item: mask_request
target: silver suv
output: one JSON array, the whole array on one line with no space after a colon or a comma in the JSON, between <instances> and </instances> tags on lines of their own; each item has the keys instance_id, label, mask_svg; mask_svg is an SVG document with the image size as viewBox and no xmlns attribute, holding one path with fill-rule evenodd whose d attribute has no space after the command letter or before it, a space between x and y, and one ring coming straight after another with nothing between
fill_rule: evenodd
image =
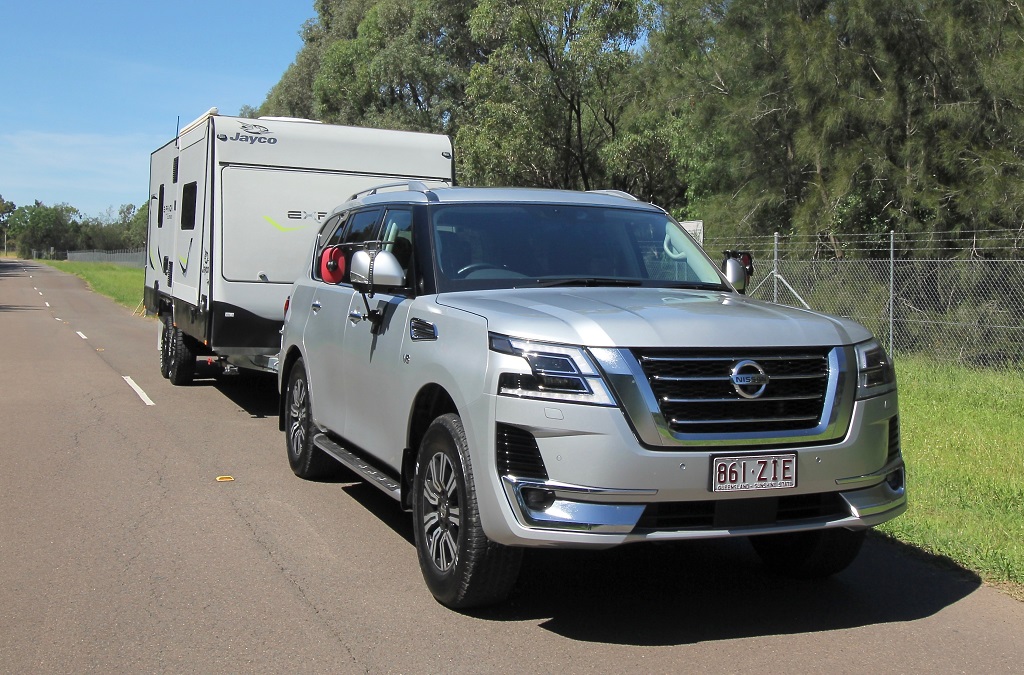
<instances>
[{"instance_id":1,"label":"silver suv","mask_svg":"<svg viewBox=\"0 0 1024 675\"><path fill-rule=\"evenodd\" d=\"M868 528L902 514L906 506L894 370L883 348L864 327L851 321L753 300L741 293L745 280L740 261L728 256L722 272L666 211L615 192L587 193L531 189L433 188L415 183L361 194L330 213L311 253L308 271L293 287L284 325L280 368L281 420L291 466L298 477L316 479L344 464L412 511L418 559L428 588L441 603L460 609L504 600L515 583L524 546L605 548L629 542L747 536L765 564L785 574L817 578L841 571L857 556Z\"/></svg>"}]
</instances>

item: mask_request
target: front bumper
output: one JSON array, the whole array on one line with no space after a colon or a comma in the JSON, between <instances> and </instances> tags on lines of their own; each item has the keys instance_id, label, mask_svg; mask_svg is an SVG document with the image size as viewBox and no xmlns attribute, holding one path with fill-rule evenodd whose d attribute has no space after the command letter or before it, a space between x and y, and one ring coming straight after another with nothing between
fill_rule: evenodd
<instances>
[{"instance_id":1,"label":"front bumper","mask_svg":"<svg viewBox=\"0 0 1024 675\"><path fill-rule=\"evenodd\" d=\"M536 451L545 475L522 476L502 470L497 461L488 463L496 501L482 500L485 531L491 539L509 546L567 546L603 548L634 541L697 539L791 532L831 528L867 528L889 520L906 511L905 467L899 448L895 393L855 403L847 436L834 443L780 448L764 445L740 448L698 447L649 448L640 444L620 409L594 406L562 405L498 396L494 406L498 422L528 432L536 441ZM710 476L715 455L766 454L778 452L797 454L797 487L743 492L712 492ZM492 431L490 439L478 439L491 449L489 460L500 453Z\"/></svg>"},{"instance_id":2,"label":"front bumper","mask_svg":"<svg viewBox=\"0 0 1024 675\"><path fill-rule=\"evenodd\" d=\"M522 480L509 476L501 478L506 494L525 526L538 530L624 536L626 541L646 539L698 539L774 533L835 527L860 528L873 526L893 518L904 512L907 506L903 464L901 460L885 468L886 479L870 487L824 494L767 496L753 495L743 500L697 500L686 502L667 502L647 501L657 496L657 491L597 489L548 481Z\"/></svg>"}]
</instances>

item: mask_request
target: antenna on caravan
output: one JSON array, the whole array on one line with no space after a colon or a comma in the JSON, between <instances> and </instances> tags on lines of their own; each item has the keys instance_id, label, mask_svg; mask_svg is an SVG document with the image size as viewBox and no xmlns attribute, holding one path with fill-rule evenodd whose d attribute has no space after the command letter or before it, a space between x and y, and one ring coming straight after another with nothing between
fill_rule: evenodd
<instances>
[{"instance_id":1,"label":"antenna on caravan","mask_svg":"<svg viewBox=\"0 0 1024 675\"><path fill-rule=\"evenodd\" d=\"M180 115L176 117L176 123L175 144L175 148L179 147L178 143L179 139L180 131Z\"/></svg>"}]
</instances>

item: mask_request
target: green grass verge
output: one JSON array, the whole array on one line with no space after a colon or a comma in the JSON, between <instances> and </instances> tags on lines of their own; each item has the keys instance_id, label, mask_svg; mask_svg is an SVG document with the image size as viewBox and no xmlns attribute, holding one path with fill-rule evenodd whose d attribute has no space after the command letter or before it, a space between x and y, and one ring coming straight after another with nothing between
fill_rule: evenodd
<instances>
[{"instance_id":1,"label":"green grass verge","mask_svg":"<svg viewBox=\"0 0 1024 675\"><path fill-rule=\"evenodd\" d=\"M109 263L73 262L62 261L40 261L84 279L94 291L111 298L120 304L134 311L143 300L143 291L145 283L145 269L135 268Z\"/></svg>"},{"instance_id":2,"label":"green grass verge","mask_svg":"<svg viewBox=\"0 0 1024 675\"><path fill-rule=\"evenodd\" d=\"M902 450L908 466L909 512L879 528L890 535L934 554L945 556L977 574L987 582L1006 587L1012 595L1024 599L1024 441L1024 375L1019 371L975 370L912 355L897 360L900 395Z\"/></svg>"},{"instance_id":3,"label":"green grass verge","mask_svg":"<svg viewBox=\"0 0 1024 675\"><path fill-rule=\"evenodd\" d=\"M986 582L1006 588L1014 596L1024 600L1024 440L1024 372L974 370L918 356L898 358L902 447L908 467L909 512L879 528L886 534L931 553L946 557L977 574ZM134 310L142 300L145 270L104 263L50 262L53 266L83 278L97 291Z\"/></svg>"}]
</instances>

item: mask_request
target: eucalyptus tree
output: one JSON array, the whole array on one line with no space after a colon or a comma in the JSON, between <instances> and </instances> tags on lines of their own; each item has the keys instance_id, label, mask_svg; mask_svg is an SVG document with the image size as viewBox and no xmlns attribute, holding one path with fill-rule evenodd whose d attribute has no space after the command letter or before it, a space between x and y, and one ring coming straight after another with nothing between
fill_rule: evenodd
<instances>
[{"instance_id":1,"label":"eucalyptus tree","mask_svg":"<svg viewBox=\"0 0 1024 675\"><path fill-rule=\"evenodd\" d=\"M312 89L316 108L322 119L333 122L456 134L463 110L466 82L472 65L486 58L487 50L471 38L469 31L469 18L475 3L468 0L380 0L367 7L354 36L333 39L325 49Z\"/></svg>"},{"instance_id":2,"label":"eucalyptus tree","mask_svg":"<svg viewBox=\"0 0 1024 675\"><path fill-rule=\"evenodd\" d=\"M645 33L650 7L644 0L593 2L578 0L482 0L474 10L471 20L472 35L478 42L495 46L486 61L473 66L467 90L468 119L456 139L464 173L479 183L590 189L606 186L608 172L601 159L602 149L619 136L639 90L633 76L640 57L640 42Z\"/></svg>"}]
</instances>

